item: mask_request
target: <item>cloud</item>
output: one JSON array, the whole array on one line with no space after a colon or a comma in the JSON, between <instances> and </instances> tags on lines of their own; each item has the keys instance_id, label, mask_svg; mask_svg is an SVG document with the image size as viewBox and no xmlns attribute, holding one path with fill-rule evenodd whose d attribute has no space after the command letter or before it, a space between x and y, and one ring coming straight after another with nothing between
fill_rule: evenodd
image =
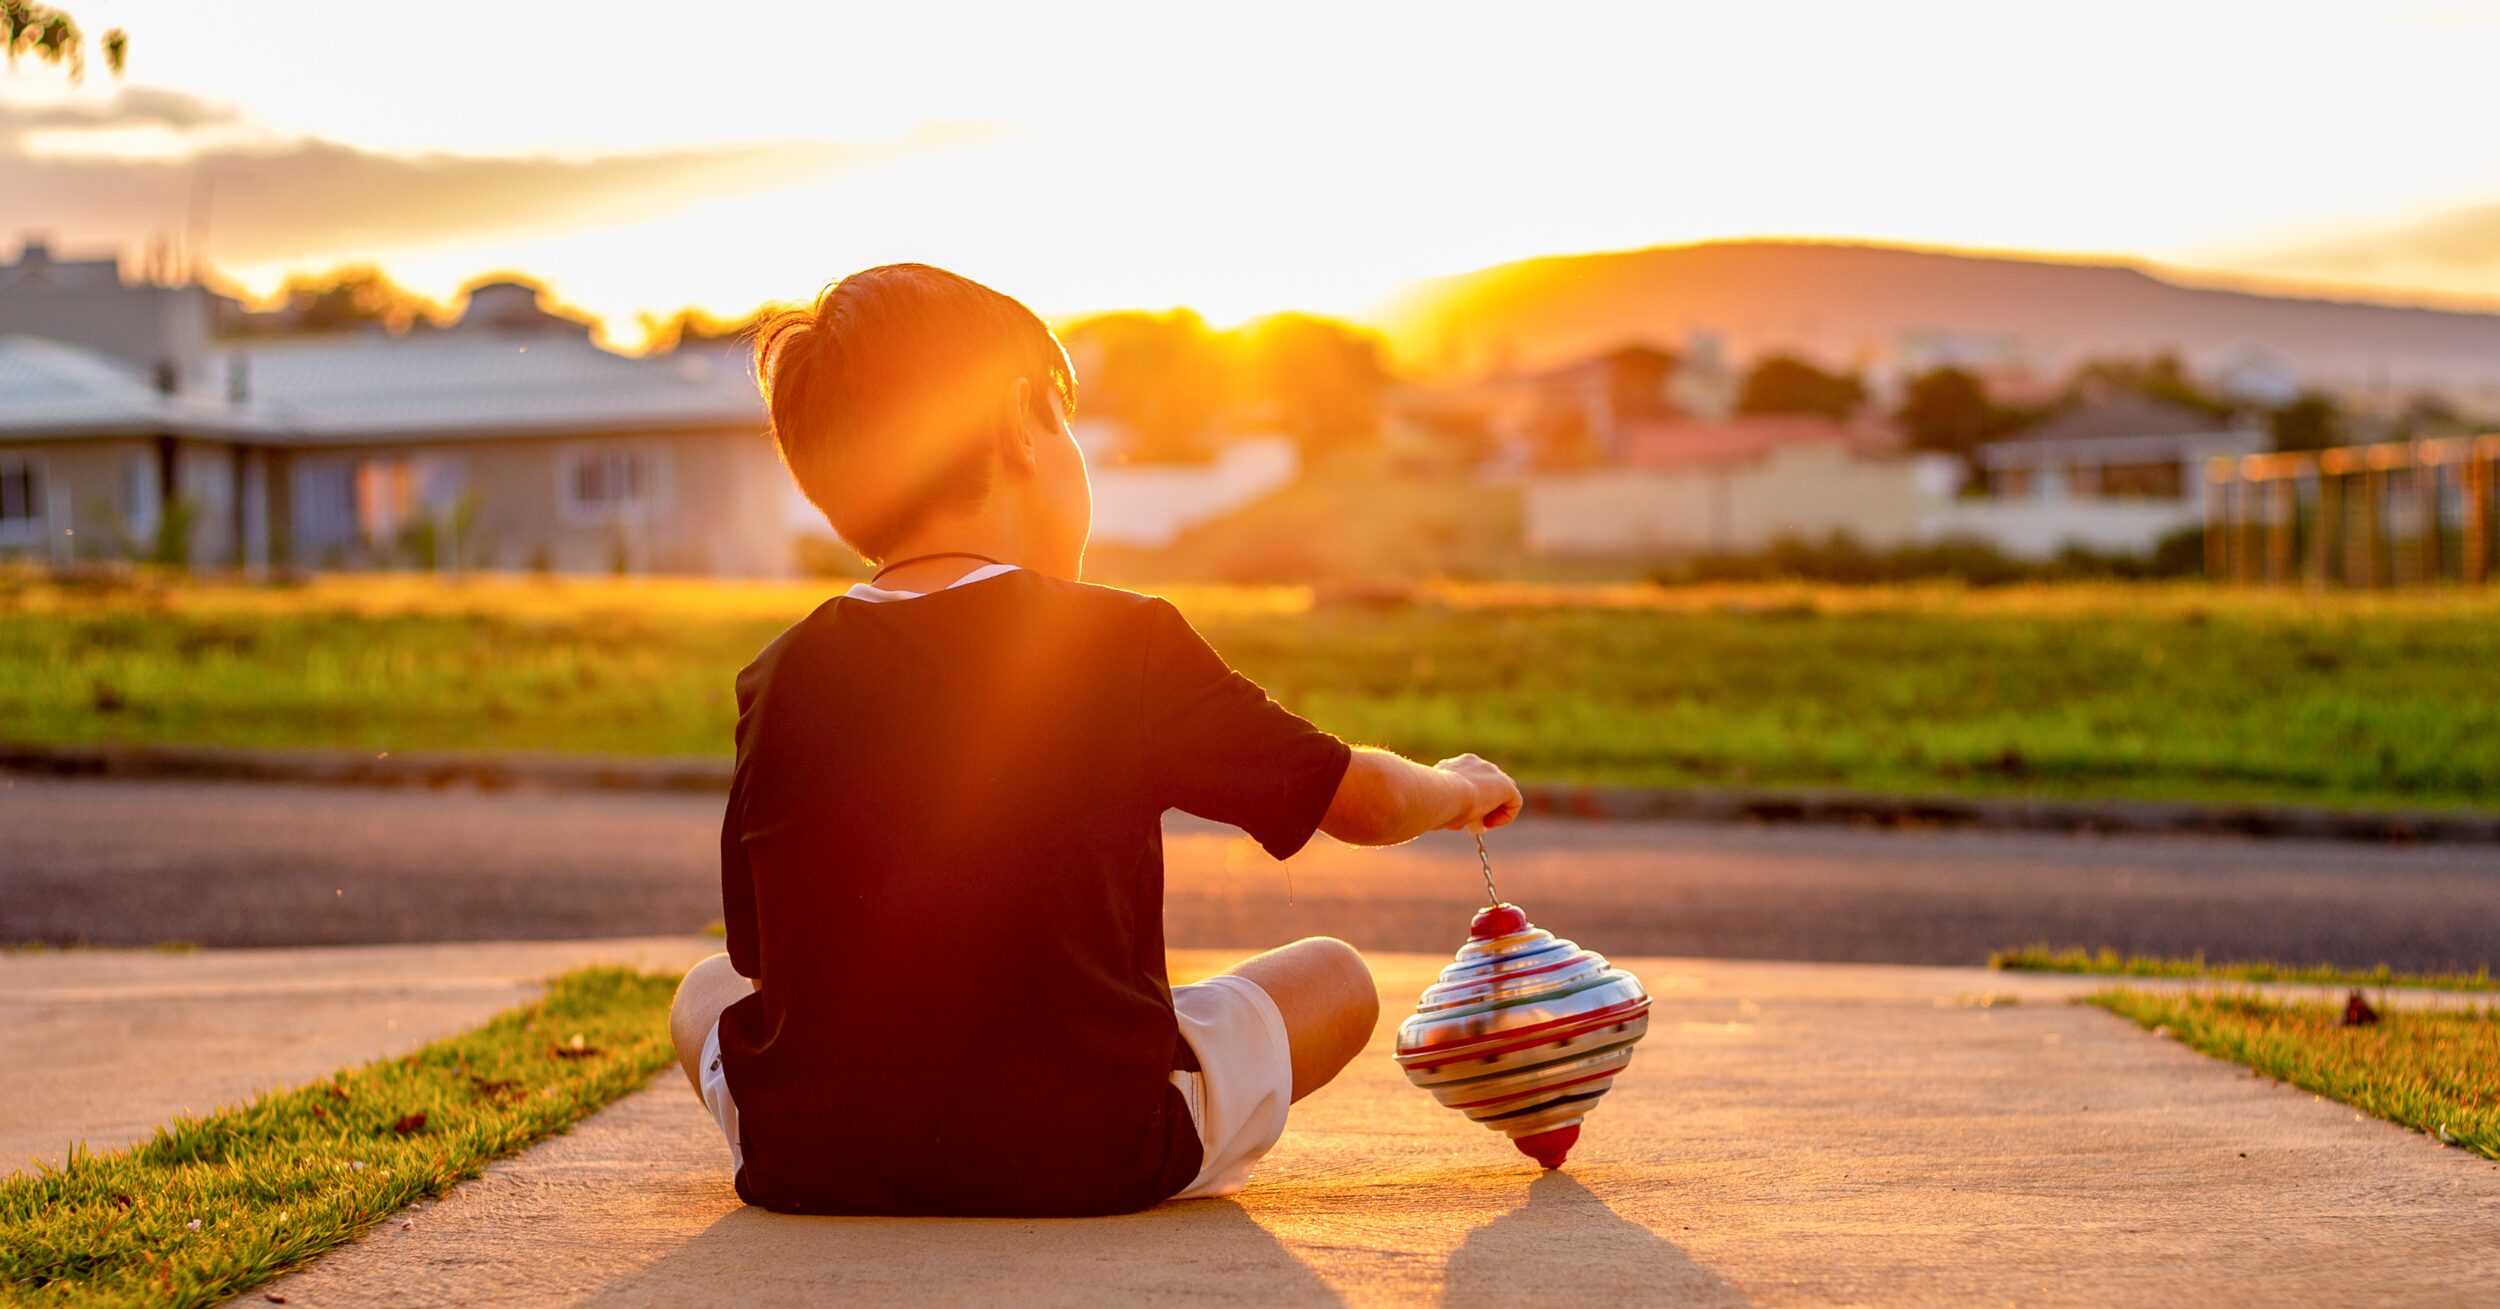
<instances>
[{"instance_id":1,"label":"cloud","mask_svg":"<svg viewBox=\"0 0 2500 1309\"><path fill-rule=\"evenodd\" d=\"M242 116L237 108L171 89L124 86L102 102L68 101L45 105L17 105L0 100L0 142L11 141L33 131L92 131L154 126L179 131L241 123Z\"/></svg>"},{"instance_id":2,"label":"cloud","mask_svg":"<svg viewBox=\"0 0 2500 1309\"><path fill-rule=\"evenodd\" d=\"M207 180L211 260L239 265L369 257L392 250L502 234L558 231L640 219L725 194L767 192L822 176L993 139L1002 129L963 125L928 127L892 142L775 142L578 157L382 153L316 137L282 138L266 134L232 108L173 91L129 87L98 103L31 106L0 101L0 231L42 231L71 246L134 245L157 233L182 233L188 224L196 178ZM171 131L193 147L180 155L137 157L77 149L80 135L151 128ZM39 154L26 147L39 132L45 147Z\"/></svg>"},{"instance_id":3,"label":"cloud","mask_svg":"<svg viewBox=\"0 0 2500 1309\"><path fill-rule=\"evenodd\" d=\"M2455 208L2395 226L2360 230L2266 253L2251 262L2285 271L2318 276L2375 276L2400 273L2436 279L2444 275L2500 274L2500 203Z\"/></svg>"}]
</instances>

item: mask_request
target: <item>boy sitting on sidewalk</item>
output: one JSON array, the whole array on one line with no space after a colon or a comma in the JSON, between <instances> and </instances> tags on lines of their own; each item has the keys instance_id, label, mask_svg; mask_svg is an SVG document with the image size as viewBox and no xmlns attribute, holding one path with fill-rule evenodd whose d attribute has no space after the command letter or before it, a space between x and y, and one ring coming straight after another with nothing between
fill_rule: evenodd
<instances>
[{"instance_id":1,"label":"boy sitting on sidewalk","mask_svg":"<svg viewBox=\"0 0 2500 1309\"><path fill-rule=\"evenodd\" d=\"M739 1196L771 1210L846 1214L1077 1215L1133 1211L1169 1198L1233 1194L1282 1133L1288 1104L1323 1086L1363 1048L1378 1018L1374 984L1356 951L1336 939L1310 938L1252 957L1204 983L1170 987L1164 957L1160 816L1174 808L1240 827L1281 860L1319 831L1356 844L1399 844L1432 829L1508 823L1521 802L1509 777L1470 755L1427 768L1381 750L1353 749L1286 710L1222 661L1167 600L1078 582L1092 512L1084 461L1069 429L1077 382L1054 334L1016 300L934 267L898 264L856 274L761 327L756 356L777 442L796 481L844 540L883 571L800 620L739 675L735 771L722 832L722 883L728 949L692 969L675 1002L671 1031L685 1070L727 1137Z\"/></svg>"}]
</instances>

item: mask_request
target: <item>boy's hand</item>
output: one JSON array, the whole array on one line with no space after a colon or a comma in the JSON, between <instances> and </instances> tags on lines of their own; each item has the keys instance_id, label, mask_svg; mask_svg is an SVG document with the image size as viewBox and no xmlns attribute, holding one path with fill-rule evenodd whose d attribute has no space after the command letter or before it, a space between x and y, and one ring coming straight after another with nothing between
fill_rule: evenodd
<instances>
[{"instance_id":1,"label":"boy's hand","mask_svg":"<svg viewBox=\"0 0 2500 1309\"><path fill-rule=\"evenodd\" d=\"M1435 768L1456 778L1463 784L1462 810L1456 819L1443 825L1443 830L1461 831L1499 827L1514 821L1520 812L1523 801L1517 784L1499 768L1472 754L1464 754L1438 762Z\"/></svg>"}]
</instances>

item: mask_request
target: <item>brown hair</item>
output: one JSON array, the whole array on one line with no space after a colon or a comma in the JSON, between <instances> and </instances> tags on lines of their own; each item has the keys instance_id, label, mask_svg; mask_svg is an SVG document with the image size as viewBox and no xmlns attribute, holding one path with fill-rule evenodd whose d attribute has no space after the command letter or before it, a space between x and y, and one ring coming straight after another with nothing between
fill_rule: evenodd
<instances>
[{"instance_id":1,"label":"brown hair","mask_svg":"<svg viewBox=\"0 0 2500 1309\"><path fill-rule=\"evenodd\" d=\"M787 308L765 318L754 331L757 376L782 458L798 485L850 548L875 563L943 506L978 503L990 489L997 410L1006 386L1019 377L1032 381L1035 406L1073 414L1077 383L1063 348L1049 328L1022 303L969 279L925 264L894 264L863 270L827 287L810 308Z\"/></svg>"}]
</instances>

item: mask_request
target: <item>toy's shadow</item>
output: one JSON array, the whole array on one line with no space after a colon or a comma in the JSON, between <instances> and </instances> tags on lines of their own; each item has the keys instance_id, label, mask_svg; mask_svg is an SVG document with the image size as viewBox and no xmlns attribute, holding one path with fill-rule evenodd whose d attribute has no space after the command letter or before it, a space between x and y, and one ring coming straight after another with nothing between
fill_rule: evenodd
<instances>
[{"instance_id":1,"label":"toy's shadow","mask_svg":"<svg viewBox=\"0 0 2500 1309\"><path fill-rule=\"evenodd\" d=\"M1509 1305L1530 1302L1560 1306L1642 1304L1744 1307L1749 1302L1730 1284L1645 1227L1621 1217L1571 1175L1560 1171L1545 1173L1530 1184L1524 1204L1471 1232L1449 1259L1445 1274L1445 1303L1452 1306Z\"/></svg>"},{"instance_id":2,"label":"toy's shadow","mask_svg":"<svg viewBox=\"0 0 2500 1309\"><path fill-rule=\"evenodd\" d=\"M715 1305L868 1303L962 1305L1027 1304L1101 1306L1159 1301L1270 1305L1339 1305L1340 1298L1236 1202L1204 1200L1169 1205L1141 1214L1092 1220L794 1218L750 1208L734 1210L677 1249L596 1293L602 1305Z\"/></svg>"}]
</instances>

